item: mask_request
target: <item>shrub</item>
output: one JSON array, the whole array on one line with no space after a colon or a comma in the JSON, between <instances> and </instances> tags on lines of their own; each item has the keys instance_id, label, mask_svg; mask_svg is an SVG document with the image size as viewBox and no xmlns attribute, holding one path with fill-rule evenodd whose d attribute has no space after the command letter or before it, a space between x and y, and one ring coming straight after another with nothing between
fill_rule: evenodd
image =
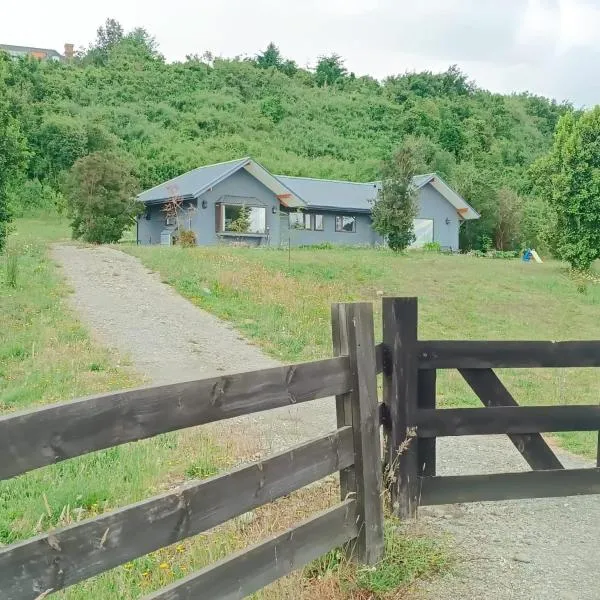
<instances>
[{"instance_id":1,"label":"shrub","mask_svg":"<svg viewBox=\"0 0 600 600\"><path fill-rule=\"evenodd\" d=\"M120 239L126 229L130 226L141 209L141 204L132 197L138 183L133 175L129 163L120 156L110 152L96 152L76 161L66 178L63 186L68 203L68 211L71 218L71 226L74 238L93 243L115 243Z\"/></svg>"},{"instance_id":2,"label":"shrub","mask_svg":"<svg viewBox=\"0 0 600 600\"><path fill-rule=\"evenodd\" d=\"M439 242L427 242L422 246L422 250L427 252L431 252L440 253L441 251L441 246Z\"/></svg>"},{"instance_id":3,"label":"shrub","mask_svg":"<svg viewBox=\"0 0 600 600\"><path fill-rule=\"evenodd\" d=\"M182 230L179 234L178 240L180 245L183 247L196 247L197 243L196 233L191 230Z\"/></svg>"}]
</instances>

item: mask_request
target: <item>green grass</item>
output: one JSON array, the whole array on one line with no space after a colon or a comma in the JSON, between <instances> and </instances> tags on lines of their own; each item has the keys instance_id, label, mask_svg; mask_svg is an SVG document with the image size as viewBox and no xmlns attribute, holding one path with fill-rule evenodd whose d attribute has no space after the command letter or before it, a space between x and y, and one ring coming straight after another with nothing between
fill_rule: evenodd
<instances>
[{"instance_id":1,"label":"green grass","mask_svg":"<svg viewBox=\"0 0 600 600\"><path fill-rule=\"evenodd\" d=\"M246 336L257 343L271 355L285 361L299 361L329 356L331 352L329 312L331 303L342 301L374 301L377 323L381 322L379 294L419 297L419 334L422 339L498 339L545 340L600 339L600 284L591 280L583 284L570 278L561 264L551 261L542 265L525 264L518 260L496 260L464 256L448 256L431 253L409 253L401 257L386 250L340 248L328 250L293 249L290 263L286 251L220 247L187 249L154 247L124 246L124 250L141 258L145 265L161 274L162 279L198 305L231 322ZM596 404L600 378L599 369L541 369L537 370L503 370L498 373L521 404ZM438 385L440 406L479 406L479 402L456 372L441 372ZM597 435L593 431L556 434L568 450L595 457Z\"/></svg>"},{"instance_id":2,"label":"green grass","mask_svg":"<svg viewBox=\"0 0 600 600\"><path fill-rule=\"evenodd\" d=\"M67 401L85 395L135 386L141 382L124 359L95 344L67 304L69 290L48 253L48 242L68 238L68 230L60 219L19 220L16 232L10 236L7 253L0 257L0 406L0 415L59 401ZM34 471L0 483L0 546L22 540L42 531L69 524L148 497L187 479L206 477L215 473L229 461L222 448L198 430L188 430L98 452ZM60 593L56 596L71 599L133 599L204 565L222 555L236 543L227 533L211 536L211 545L201 536L142 558ZM7 263L14 258L19 262L14 286Z\"/></svg>"},{"instance_id":3,"label":"green grass","mask_svg":"<svg viewBox=\"0 0 600 600\"><path fill-rule=\"evenodd\" d=\"M351 597L367 597L375 600L400 597L416 580L446 571L451 566L451 559L446 545L440 540L419 534L413 527L402 524L394 519L387 519L385 527L385 551L383 559L373 567L362 567L348 561L345 551L339 548L332 550L306 567L304 573L308 579L323 579L335 577L341 590Z\"/></svg>"}]
</instances>

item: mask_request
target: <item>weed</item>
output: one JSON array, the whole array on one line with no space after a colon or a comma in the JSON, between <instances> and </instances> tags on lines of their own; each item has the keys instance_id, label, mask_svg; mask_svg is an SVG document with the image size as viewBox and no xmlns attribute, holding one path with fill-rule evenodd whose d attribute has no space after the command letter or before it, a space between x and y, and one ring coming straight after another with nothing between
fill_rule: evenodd
<instances>
[{"instance_id":1,"label":"weed","mask_svg":"<svg viewBox=\"0 0 600 600\"><path fill-rule=\"evenodd\" d=\"M13 251L9 251L6 255L6 273L5 277L6 285L13 288L17 287L18 276L19 266L19 257L17 253Z\"/></svg>"}]
</instances>

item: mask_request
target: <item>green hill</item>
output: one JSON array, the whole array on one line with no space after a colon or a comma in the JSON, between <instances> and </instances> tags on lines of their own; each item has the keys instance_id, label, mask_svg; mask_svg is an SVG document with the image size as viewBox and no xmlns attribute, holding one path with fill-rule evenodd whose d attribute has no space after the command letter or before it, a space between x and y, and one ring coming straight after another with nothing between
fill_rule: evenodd
<instances>
[{"instance_id":1,"label":"green hill","mask_svg":"<svg viewBox=\"0 0 600 600\"><path fill-rule=\"evenodd\" d=\"M480 89L454 66L443 73L410 73L390 77L382 82L348 73L339 57L322 58L315 71L308 71L281 57L273 45L255 59L188 58L185 62L167 63L157 52L152 38L141 29L124 35L115 23L107 22L93 46L70 64L3 58L0 62L0 96L5 95L25 137L30 154L26 172L27 186L21 181L13 195L18 206L55 201L62 173L78 158L96 150L115 149L131 157L143 189L202 164L251 155L275 173L369 181L377 177L380 162L402 144L412 145L422 170L436 170L457 187L484 216L463 238L467 247L494 243L503 248L534 241L543 207L528 197L525 173L529 164L549 148L556 121L570 107L530 94L500 95Z\"/></svg>"}]
</instances>

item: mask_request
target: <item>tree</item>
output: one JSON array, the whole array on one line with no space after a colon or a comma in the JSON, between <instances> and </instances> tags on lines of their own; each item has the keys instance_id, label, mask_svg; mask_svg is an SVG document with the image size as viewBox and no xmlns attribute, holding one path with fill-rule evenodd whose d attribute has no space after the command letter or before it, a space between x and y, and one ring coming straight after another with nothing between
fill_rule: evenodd
<instances>
[{"instance_id":1,"label":"tree","mask_svg":"<svg viewBox=\"0 0 600 600\"><path fill-rule=\"evenodd\" d=\"M26 165L27 154L25 140L20 130L18 121L12 116L8 102L6 102L4 73L5 65L4 59L0 55L0 252L3 250L9 230L9 226L12 218L12 212L9 201L9 193L11 184L15 181Z\"/></svg>"},{"instance_id":2,"label":"tree","mask_svg":"<svg viewBox=\"0 0 600 600\"><path fill-rule=\"evenodd\" d=\"M264 51L256 56L256 65L262 68L280 68L283 63L283 58L279 49L273 42L270 42Z\"/></svg>"},{"instance_id":3,"label":"tree","mask_svg":"<svg viewBox=\"0 0 600 600\"><path fill-rule=\"evenodd\" d=\"M67 207L71 222L73 237L92 243L113 243L118 241L127 227L131 226L140 211L140 203L135 200L133 196L138 184L128 161L115 153L102 151L94 153L77 160L65 178L64 191L67 201Z\"/></svg>"},{"instance_id":4,"label":"tree","mask_svg":"<svg viewBox=\"0 0 600 600\"><path fill-rule=\"evenodd\" d=\"M593 262L600 257L600 106L577 117L572 113L566 113L558 122L552 149L548 154L537 161L530 171L534 189L542 198L546 199L553 214L548 219L553 225L550 237L551 247L558 258L566 261L576 270L588 270Z\"/></svg>"},{"instance_id":5,"label":"tree","mask_svg":"<svg viewBox=\"0 0 600 600\"><path fill-rule=\"evenodd\" d=\"M414 221L418 212L416 200L416 190L412 182L415 173L414 160L409 150L401 147L394 156L383 163L381 171L381 187L374 202L372 211L373 229L387 239L388 246L395 251L404 251L414 240Z\"/></svg>"},{"instance_id":6,"label":"tree","mask_svg":"<svg viewBox=\"0 0 600 600\"><path fill-rule=\"evenodd\" d=\"M233 219L229 225L229 231L241 233L247 233L251 227L250 213L249 209L244 205L242 205L237 212L237 215L235 219ZM230 211L232 208L230 206Z\"/></svg>"},{"instance_id":7,"label":"tree","mask_svg":"<svg viewBox=\"0 0 600 600\"><path fill-rule=\"evenodd\" d=\"M347 70L344 65L344 60L338 55L334 53L330 56L323 56L319 57L315 73L315 77L317 85L322 86L332 85L337 81L347 76Z\"/></svg>"}]
</instances>

